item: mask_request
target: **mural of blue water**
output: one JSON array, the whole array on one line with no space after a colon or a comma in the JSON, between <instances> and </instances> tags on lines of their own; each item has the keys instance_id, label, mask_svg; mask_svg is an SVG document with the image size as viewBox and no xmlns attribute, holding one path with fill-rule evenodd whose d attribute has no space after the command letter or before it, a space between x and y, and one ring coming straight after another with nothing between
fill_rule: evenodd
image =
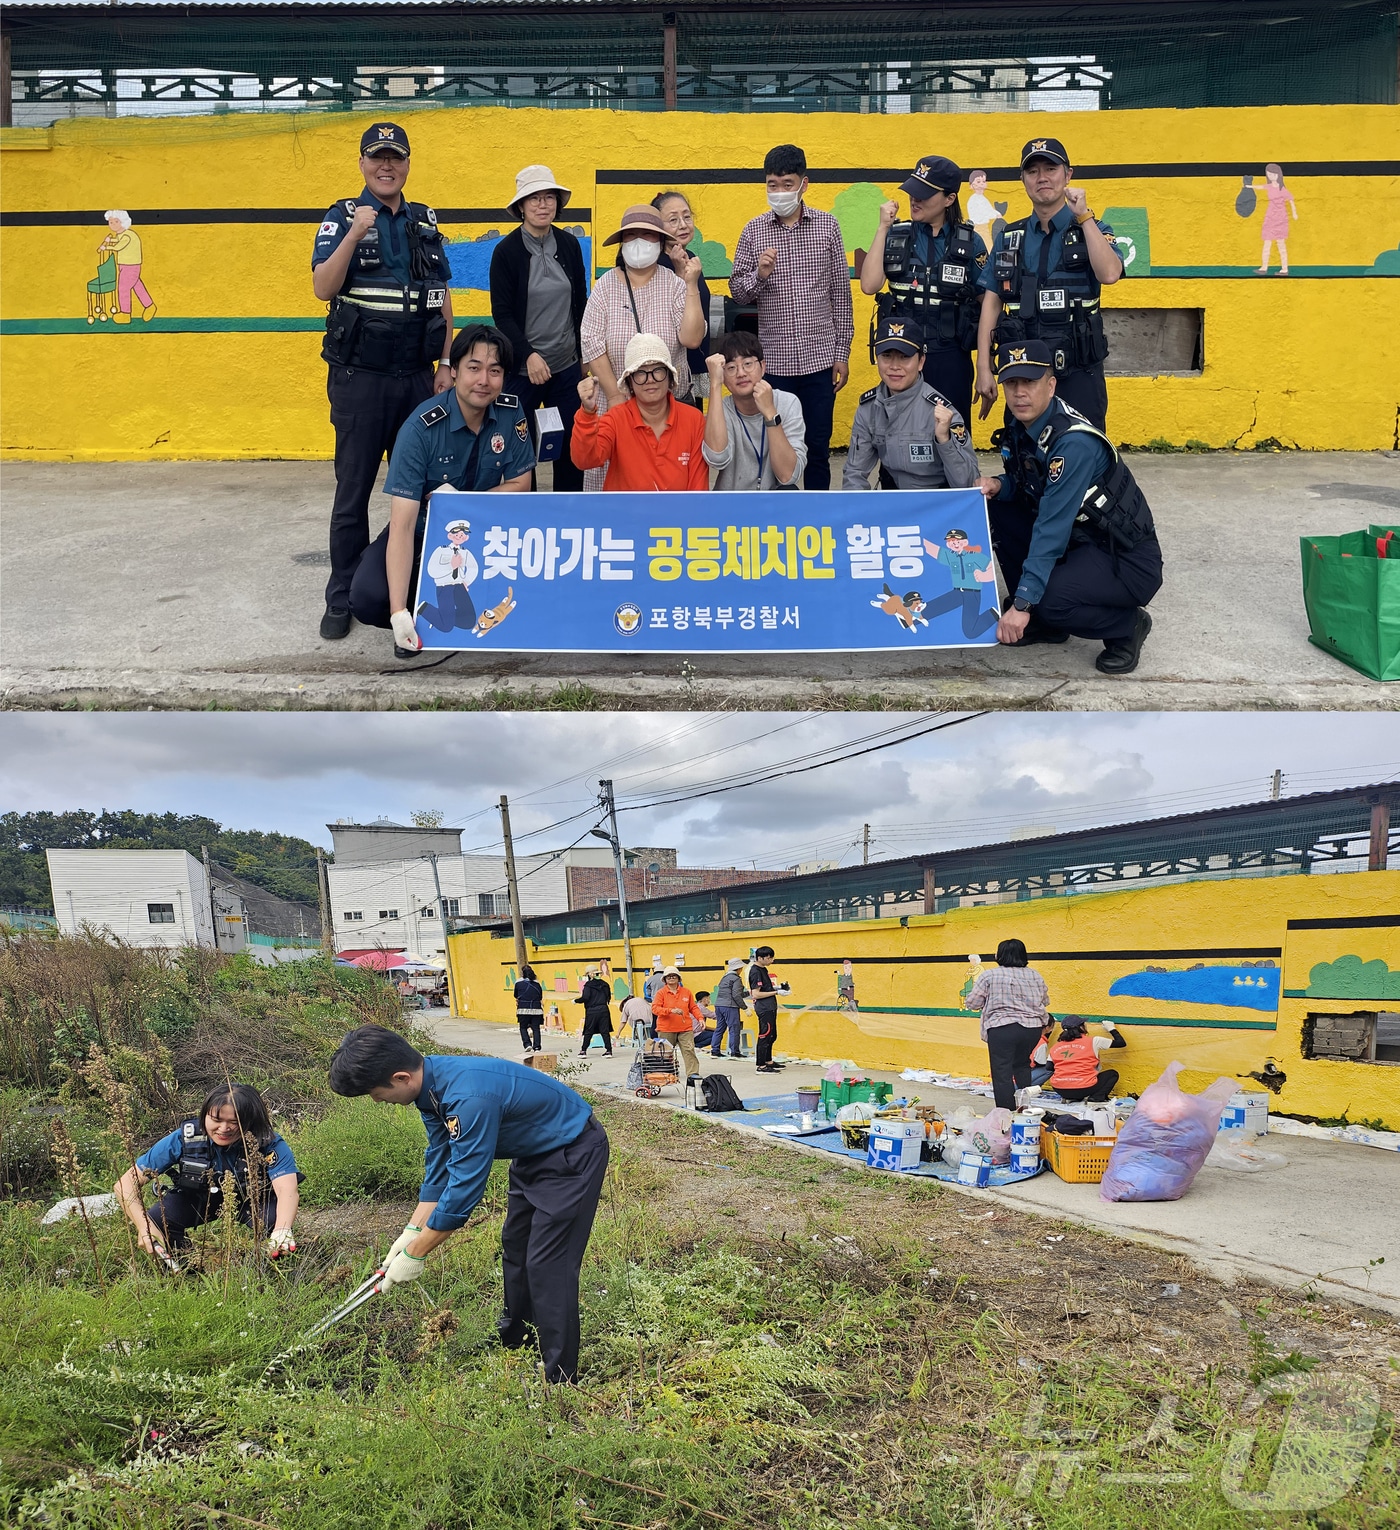
<instances>
[{"instance_id":1,"label":"mural of blue water","mask_svg":"<svg viewBox=\"0 0 1400 1530\"><path fill-rule=\"evenodd\" d=\"M1142 971L1126 975L1112 983L1109 995L1147 998L1170 1002L1216 1005L1277 1012L1280 991L1280 969L1272 967L1222 965L1196 968L1183 971Z\"/></svg>"},{"instance_id":2,"label":"mural of blue water","mask_svg":"<svg viewBox=\"0 0 1400 1530\"><path fill-rule=\"evenodd\" d=\"M457 290L468 289L489 290L489 272L492 255L500 239L485 239L454 241L447 244L446 248L451 270L451 287ZM591 270L591 238L581 237L580 242L582 247L585 272Z\"/></svg>"}]
</instances>

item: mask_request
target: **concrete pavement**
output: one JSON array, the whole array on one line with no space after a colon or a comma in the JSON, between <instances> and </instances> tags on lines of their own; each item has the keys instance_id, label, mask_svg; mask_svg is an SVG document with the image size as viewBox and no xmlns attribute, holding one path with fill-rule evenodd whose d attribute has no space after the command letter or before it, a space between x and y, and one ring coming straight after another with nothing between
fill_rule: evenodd
<instances>
[{"instance_id":1,"label":"concrete pavement","mask_svg":"<svg viewBox=\"0 0 1400 1530\"><path fill-rule=\"evenodd\" d=\"M1400 453L1291 453L1131 454L1132 464L1155 510L1166 560L1166 584L1152 607L1155 625L1136 675L1115 681L1092 669L1097 644L939 653L707 658L461 654L429 669L395 662L387 633L357 627L339 644L319 640L332 469L323 462L7 464L4 473L4 601L0 619L0 704L12 707L286 708L495 707L553 704L681 708L1046 707L1065 709L1344 708L1400 707L1400 687L1370 682L1309 645L1300 589L1298 537L1395 520L1400 506ZM388 512L376 494L374 530Z\"/></svg>"},{"instance_id":2,"label":"concrete pavement","mask_svg":"<svg viewBox=\"0 0 1400 1530\"><path fill-rule=\"evenodd\" d=\"M1400 1154L1347 1144L1271 1135L1267 1147L1289 1159L1287 1167L1253 1174L1215 1167L1203 1169L1185 1197L1177 1202L1104 1203L1096 1185L1067 1184L1048 1171L1022 1184L987 1190L957 1189L963 1194L1004 1203L1023 1212L1073 1222L1183 1255L1224 1282L1248 1276L1293 1290L1304 1288L1400 1315L1400 1220L1379 1216L1376 1208L1400 1204ZM515 1026L454 1018L435 1010L419 1020L430 1033L449 1045L518 1061L521 1047ZM629 1045L616 1046L611 1060L595 1047L586 1062L577 1056L578 1036L545 1034L545 1050L558 1052L571 1080L589 1087L621 1088L635 1052ZM791 1091L820 1081L821 1065L793 1062L779 1075L757 1074L752 1060L713 1060L705 1053L701 1069L726 1073L744 1100ZM924 1084L900 1082L897 1074L861 1070L896 1085L896 1094L916 1095L948 1114L964 1105L981 1112L991 1106L986 1098ZM785 1140L782 1145L866 1172L853 1161ZM684 1109L680 1089L670 1089L661 1099L640 1103L663 1109ZM743 1116L713 1117L727 1126L782 1141L745 1124Z\"/></svg>"}]
</instances>

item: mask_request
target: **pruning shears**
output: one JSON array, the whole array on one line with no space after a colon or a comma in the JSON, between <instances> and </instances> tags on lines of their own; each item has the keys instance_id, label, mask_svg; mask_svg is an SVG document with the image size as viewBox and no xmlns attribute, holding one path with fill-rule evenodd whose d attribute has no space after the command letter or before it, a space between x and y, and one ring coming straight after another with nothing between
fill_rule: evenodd
<instances>
[{"instance_id":1,"label":"pruning shears","mask_svg":"<svg viewBox=\"0 0 1400 1530\"><path fill-rule=\"evenodd\" d=\"M357 1310L383 1289L384 1267L379 1267L338 1306L334 1310L303 1333L294 1344L277 1355L265 1368L262 1379L264 1384L272 1373L310 1345L316 1339Z\"/></svg>"}]
</instances>

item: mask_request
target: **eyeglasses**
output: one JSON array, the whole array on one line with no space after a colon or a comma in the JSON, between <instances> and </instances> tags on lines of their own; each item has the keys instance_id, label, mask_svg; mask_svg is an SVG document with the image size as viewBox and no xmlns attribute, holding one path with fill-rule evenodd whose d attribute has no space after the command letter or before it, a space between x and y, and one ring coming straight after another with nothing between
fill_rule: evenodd
<instances>
[{"instance_id":1,"label":"eyeglasses","mask_svg":"<svg viewBox=\"0 0 1400 1530\"><path fill-rule=\"evenodd\" d=\"M630 375L629 380L633 382L657 382L665 380L669 382L671 375L669 368L662 366L652 366L654 367L636 369Z\"/></svg>"}]
</instances>

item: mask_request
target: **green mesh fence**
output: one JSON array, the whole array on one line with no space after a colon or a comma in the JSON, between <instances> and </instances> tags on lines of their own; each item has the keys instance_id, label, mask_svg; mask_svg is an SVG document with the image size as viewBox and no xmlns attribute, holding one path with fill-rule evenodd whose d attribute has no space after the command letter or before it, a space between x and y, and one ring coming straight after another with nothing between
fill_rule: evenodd
<instances>
[{"instance_id":1,"label":"green mesh fence","mask_svg":"<svg viewBox=\"0 0 1400 1530\"><path fill-rule=\"evenodd\" d=\"M1026 3L983 4L979 9L811 0L804 5L678 10L551 3L535 5L11 6L3 23L11 48L13 121L20 126L83 113L115 115L321 108L381 110L386 104L489 104L653 110L905 112L1395 102L1397 67L1397 0L1336 6L1316 3L1142 4L1065 8ZM675 63L666 67L669 22Z\"/></svg>"}]
</instances>

